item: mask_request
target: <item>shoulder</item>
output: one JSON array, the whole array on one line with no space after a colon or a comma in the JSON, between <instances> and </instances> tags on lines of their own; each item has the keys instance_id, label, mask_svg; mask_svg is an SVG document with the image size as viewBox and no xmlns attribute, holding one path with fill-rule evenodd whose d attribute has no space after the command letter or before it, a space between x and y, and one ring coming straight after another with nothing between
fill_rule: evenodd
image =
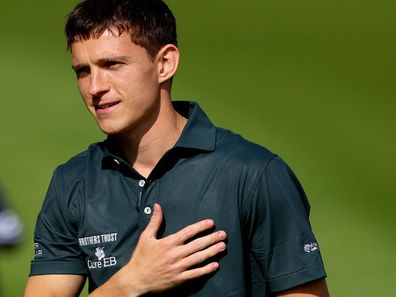
<instances>
[{"instance_id":1,"label":"shoulder","mask_svg":"<svg viewBox=\"0 0 396 297\"><path fill-rule=\"evenodd\" d=\"M251 168L255 168L260 170L260 171L265 169L277 155L272 152L264 146L257 144L246 139L240 135L233 132L229 130L221 128L217 128L216 151L227 156L236 163L240 163L240 165L247 166Z\"/></svg>"},{"instance_id":2,"label":"shoulder","mask_svg":"<svg viewBox=\"0 0 396 297\"><path fill-rule=\"evenodd\" d=\"M300 196L304 196L302 187L296 176L290 167L282 158L265 147L250 141L237 134L225 129L218 128L216 147L216 151L219 155L219 162L226 167L228 172L232 172L239 176L245 176L249 181L250 189L254 190L256 194L269 192L267 187L276 188L281 191L298 192Z\"/></svg>"},{"instance_id":3,"label":"shoulder","mask_svg":"<svg viewBox=\"0 0 396 297\"><path fill-rule=\"evenodd\" d=\"M83 208L84 190L88 175L93 170L93 166L101 167L101 162L94 161L99 159L101 153L100 144L93 144L85 151L73 157L65 163L57 167L54 172L44 200L39 216L39 220L43 222L49 218L57 225L64 223L68 229L73 231L77 230L77 225ZM60 219L64 220L58 224Z\"/></svg>"},{"instance_id":4,"label":"shoulder","mask_svg":"<svg viewBox=\"0 0 396 297\"><path fill-rule=\"evenodd\" d=\"M55 169L54 174L54 178L58 180L60 179L63 184L67 185L74 182L74 181L83 179L84 180L88 172L96 170L100 168L103 156L102 143L94 143L89 146L86 150L76 155L71 158L66 162L60 165Z\"/></svg>"}]
</instances>

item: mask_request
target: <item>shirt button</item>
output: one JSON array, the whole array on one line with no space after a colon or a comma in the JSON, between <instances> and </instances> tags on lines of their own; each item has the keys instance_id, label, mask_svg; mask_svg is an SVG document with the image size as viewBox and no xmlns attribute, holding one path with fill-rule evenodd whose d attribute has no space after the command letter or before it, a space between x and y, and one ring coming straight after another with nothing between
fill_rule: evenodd
<instances>
[{"instance_id":1,"label":"shirt button","mask_svg":"<svg viewBox=\"0 0 396 297\"><path fill-rule=\"evenodd\" d=\"M147 215L150 215L152 211L153 210L149 207L145 207L144 209L144 213Z\"/></svg>"},{"instance_id":2,"label":"shirt button","mask_svg":"<svg viewBox=\"0 0 396 297\"><path fill-rule=\"evenodd\" d=\"M138 184L139 184L140 187L144 187L145 183L145 180L140 180Z\"/></svg>"}]
</instances>

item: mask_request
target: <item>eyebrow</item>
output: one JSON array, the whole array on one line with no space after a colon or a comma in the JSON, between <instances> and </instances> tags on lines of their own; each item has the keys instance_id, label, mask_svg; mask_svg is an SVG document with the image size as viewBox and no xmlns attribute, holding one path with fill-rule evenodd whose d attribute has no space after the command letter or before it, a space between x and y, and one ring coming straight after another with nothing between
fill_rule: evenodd
<instances>
[{"instance_id":1,"label":"eyebrow","mask_svg":"<svg viewBox=\"0 0 396 297\"><path fill-rule=\"evenodd\" d=\"M107 57L96 60L95 63L100 65L110 61L114 61L114 60L118 61L127 62L131 60L131 57L125 56L109 56L111 57ZM75 70L88 66L87 64L81 63L76 63L71 66L73 70Z\"/></svg>"}]
</instances>

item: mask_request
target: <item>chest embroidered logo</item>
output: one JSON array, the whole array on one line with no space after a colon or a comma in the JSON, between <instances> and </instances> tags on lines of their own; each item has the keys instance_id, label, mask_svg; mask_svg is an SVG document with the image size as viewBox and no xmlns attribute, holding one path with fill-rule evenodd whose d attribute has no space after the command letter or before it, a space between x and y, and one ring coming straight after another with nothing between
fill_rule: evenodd
<instances>
[{"instance_id":1,"label":"chest embroidered logo","mask_svg":"<svg viewBox=\"0 0 396 297\"><path fill-rule=\"evenodd\" d=\"M89 236L79 238L79 245L82 246L97 245L95 244L107 243L116 242L117 240L117 232L113 232L115 233L110 233L100 234Z\"/></svg>"},{"instance_id":2,"label":"chest embroidered logo","mask_svg":"<svg viewBox=\"0 0 396 297\"><path fill-rule=\"evenodd\" d=\"M104 247L97 247L96 250L95 254L97 257L99 261L103 259L104 257L105 259Z\"/></svg>"},{"instance_id":3,"label":"chest embroidered logo","mask_svg":"<svg viewBox=\"0 0 396 297\"><path fill-rule=\"evenodd\" d=\"M89 269L99 269L114 266L117 264L117 260L115 256L106 257L105 250L104 252L105 247L97 247L95 251L95 256L97 257L97 261L89 260L88 258L87 263L87 265Z\"/></svg>"}]
</instances>

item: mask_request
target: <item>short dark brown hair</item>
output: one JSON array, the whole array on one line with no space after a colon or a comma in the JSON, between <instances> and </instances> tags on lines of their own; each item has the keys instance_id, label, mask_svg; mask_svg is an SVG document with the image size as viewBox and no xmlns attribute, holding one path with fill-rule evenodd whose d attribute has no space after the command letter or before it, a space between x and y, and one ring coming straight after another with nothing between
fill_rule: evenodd
<instances>
[{"instance_id":1,"label":"short dark brown hair","mask_svg":"<svg viewBox=\"0 0 396 297\"><path fill-rule=\"evenodd\" d=\"M68 16L65 28L68 50L72 43L79 40L86 40L92 38L98 38L104 31L109 30L116 34L120 35L125 32L129 33L133 42L145 48L151 57L155 57L159 50L168 43L177 46L176 21L174 16L166 4L161 0L84 0L77 5Z\"/></svg>"}]
</instances>

